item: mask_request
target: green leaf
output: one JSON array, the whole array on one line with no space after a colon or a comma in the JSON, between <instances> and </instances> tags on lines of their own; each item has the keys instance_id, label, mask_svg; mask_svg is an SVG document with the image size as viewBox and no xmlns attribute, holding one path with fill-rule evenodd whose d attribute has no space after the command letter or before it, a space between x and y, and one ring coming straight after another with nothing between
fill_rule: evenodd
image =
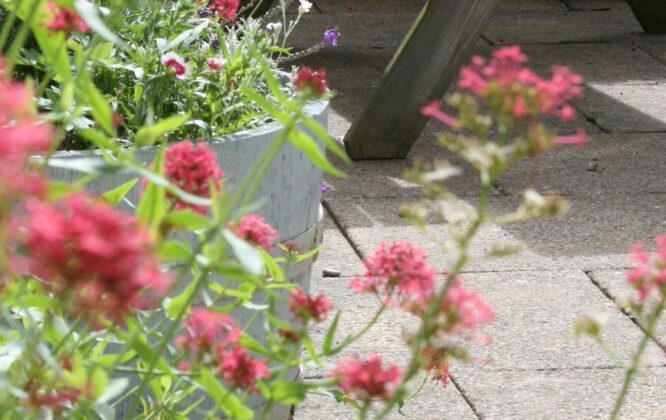
<instances>
[{"instance_id":1,"label":"green leaf","mask_svg":"<svg viewBox=\"0 0 666 420\"><path fill-rule=\"evenodd\" d=\"M111 31L105 24L100 17L97 9L92 3L87 0L75 0L74 3L75 8L81 17L93 30L97 34L106 40L123 49L127 48L126 47L122 40Z\"/></svg>"},{"instance_id":2,"label":"green leaf","mask_svg":"<svg viewBox=\"0 0 666 420\"><path fill-rule=\"evenodd\" d=\"M81 187L75 184L73 186L71 183L58 181L49 181L48 186L47 197L51 200L56 201L64 197L75 193L81 190Z\"/></svg>"},{"instance_id":3,"label":"green leaf","mask_svg":"<svg viewBox=\"0 0 666 420\"><path fill-rule=\"evenodd\" d=\"M112 190L106 192L102 196L107 202L113 206L115 206L119 204L130 190L135 186L139 179L133 179Z\"/></svg>"},{"instance_id":4,"label":"green leaf","mask_svg":"<svg viewBox=\"0 0 666 420\"><path fill-rule=\"evenodd\" d=\"M297 255L294 260L298 263L305 261L312 258L320 252L320 248L316 247L306 253Z\"/></svg>"},{"instance_id":5,"label":"green leaf","mask_svg":"<svg viewBox=\"0 0 666 420\"><path fill-rule=\"evenodd\" d=\"M110 381L104 392L96 401L96 403L105 403L113 399L118 396L126 389L129 384L129 380L126 378L118 378Z\"/></svg>"},{"instance_id":6,"label":"green leaf","mask_svg":"<svg viewBox=\"0 0 666 420\"><path fill-rule=\"evenodd\" d=\"M154 125L142 126L137 132L135 138L136 143L140 146L147 146L152 145L164 135L176 129L186 123L190 119L190 114L183 114L166 118Z\"/></svg>"},{"instance_id":7,"label":"green leaf","mask_svg":"<svg viewBox=\"0 0 666 420\"><path fill-rule=\"evenodd\" d=\"M231 232L225 229L223 232L223 236L231 248L234 254L241 265L248 273L256 275L262 275L264 263L261 255L256 248L236 236Z\"/></svg>"},{"instance_id":8,"label":"green leaf","mask_svg":"<svg viewBox=\"0 0 666 420\"><path fill-rule=\"evenodd\" d=\"M149 226L154 233L158 233L159 227L166 213L166 195L164 187L151 182L145 190L141 201L137 210L137 218ZM164 150L163 148L156 154L153 169L159 174L163 172L164 158Z\"/></svg>"},{"instance_id":9,"label":"green leaf","mask_svg":"<svg viewBox=\"0 0 666 420\"><path fill-rule=\"evenodd\" d=\"M69 169L84 173L100 175L103 174L115 174L124 170L123 165L106 162L105 160L97 158L75 158L71 159L61 158L54 158L48 159L48 167ZM44 159L37 157L34 161L44 161Z\"/></svg>"},{"instance_id":10,"label":"green leaf","mask_svg":"<svg viewBox=\"0 0 666 420\"><path fill-rule=\"evenodd\" d=\"M260 253L264 263L268 269L270 274L274 280L281 283L285 281L285 275L283 271L279 265L273 257L263 249L257 249L259 253Z\"/></svg>"},{"instance_id":11,"label":"green leaf","mask_svg":"<svg viewBox=\"0 0 666 420\"><path fill-rule=\"evenodd\" d=\"M301 382L275 381L270 384L271 394L271 400L286 405L294 405L300 403L305 399L307 392L310 387L308 384Z\"/></svg>"},{"instance_id":12,"label":"green leaf","mask_svg":"<svg viewBox=\"0 0 666 420\"><path fill-rule=\"evenodd\" d=\"M164 261L168 261L172 262L179 261L185 261L189 260L192 256L192 248L180 241L175 240L171 240L163 243L159 250L159 254L160 258Z\"/></svg>"},{"instance_id":13,"label":"green leaf","mask_svg":"<svg viewBox=\"0 0 666 420\"><path fill-rule=\"evenodd\" d=\"M324 355L331 355L333 342L337 328L340 316L340 311L338 311L332 323L327 332L322 348Z\"/></svg>"},{"instance_id":14,"label":"green leaf","mask_svg":"<svg viewBox=\"0 0 666 420\"><path fill-rule=\"evenodd\" d=\"M195 27L189 30L184 31L171 41L167 45L164 51L175 49L181 47L186 48L196 40L200 35L209 25L209 21L207 20Z\"/></svg>"},{"instance_id":15,"label":"green leaf","mask_svg":"<svg viewBox=\"0 0 666 420\"><path fill-rule=\"evenodd\" d=\"M216 403L221 410L230 418L240 420L250 420L254 418L254 414L252 410L245 406L240 399L226 389L220 383L207 368L201 368L201 375L198 379L197 382Z\"/></svg>"},{"instance_id":16,"label":"green leaf","mask_svg":"<svg viewBox=\"0 0 666 420\"><path fill-rule=\"evenodd\" d=\"M316 142L312 138L302 131L297 129L293 129L290 134L289 139L292 145L304 153L310 160L314 164L319 167L327 173L342 178L346 177L346 175L331 164Z\"/></svg>"},{"instance_id":17,"label":"green leaf","mask_svg":"<svg viewBox=\"0 0 666 420\"><path fill-rule=\"evenodd\" d=\"M334 153L338 157L346 163L350 164L351 160L343 148L332 138L328 134L323 126L318 122L310 118L306 118L302 120L302 121L305 126L312 131L313 134L323 141L327 149Z\"/></svg>"},{"instance_id":18,"label":"green leaf","mask_svg":"<svg viewBox=\"0 0 666 420\"><path fill-rule=\"evenodd\" d=\"M102 94L93 83L92 81L87 80L84 84L85 97L90 105L92 114L95 120L104 131L109 135L113 135L115 131L113 123L113 113L107 101Z\"/></svg>"},{"instance_id":19,"label":"green leaf","mask_svg":"<svg viewBox=\"0 0 666 420\"><path fill-rule=\"evenodd\" d=\"M165 217L165 221L170 223L180 228L183 228L192 231L203 230L211 227L211 221L202 214L189 209L171 212Z\"/></svg>"},{"instance_id":20,"label":"green leaf","mask_svg":"<svg viewBox=\"0 0 666 420\"><path fill-rule=\"evenodd\" d=\"M253 352L266 356L270 356L271 354L266 348L249 334L243 334L240 339L239 344L244 348Z\"/></svg>"},{"instance_id":21,"label":"green leaf","mask_svg":"<svg viewBox=\"0 0 666 420\"><path fill-rule=\"evenodd\" d=\"M309 336L305 336L303 339L303 344L305 347L310 357L317 365L322 366L324 366L323 365L317 354L317 352L314 344L312 340Z\"/></svg>"},{"instance_id":22,"label":"green leaf","mask_svg":"<svg viewBox=\"0 0 666 420\"><path fill-rule=\"evenodd\" d=\"M168 317L172 319L176 319L178 315L182 312L184 308L188 303L192 301L192 297L196 291L197 281L191 281L186 288L182 293L171 300L166 309L166 313Z\"/></svg>"}]
</instances>

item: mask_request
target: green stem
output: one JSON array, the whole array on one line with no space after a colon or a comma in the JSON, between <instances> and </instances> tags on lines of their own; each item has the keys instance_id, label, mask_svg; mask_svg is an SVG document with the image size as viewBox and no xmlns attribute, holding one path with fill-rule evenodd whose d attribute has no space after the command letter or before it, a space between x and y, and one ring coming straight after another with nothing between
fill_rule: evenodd
<instances>
[{"instance_id":1,"label":"green stem","mask_svg":"<svg viewBox=\"0 0 666 420\"><path fill-rule=\"evenodd\" d=\"M33 1L30 3L29 14L23 22L15 38L5 56L5 63L6 67L5 70L6 74L11 74L12 71L15 64L14 62L20 50L23 46L26 40L30 30L30 27L34 18L37 14L38 6L39 1Z\"/></svg>"},{"instance_id":2,"label":"green stem","mask_svg":"<svg viewBox=\"0 0 666 420\"><path fill-rule=\"evenodd\" d=\"M4 49L4 48L10 33L16 21L17 11L21 6L23 0L17 0L6 19L3 23L2 31L0 33L0 55Z\"/></svg>"},{"instance_id":3,"label":"green stem","mask_svg":"<svg viewBox=\"0 0 666 420\"><path fill-rule=\"evenodd\" d=\"M655 310L651 319L649 321L645 333L642 338L637 349L632 358L630 366L626 370L622 388L617 398L612 412L610 416L611 420L617 419L622 406L628 394L633 377L637 371L644 352L651 337L662 312L663 312L666 301L666 294L663 294Z\"/></svg>"},{"instance_id":4,"label":"green stem","mask_svg":"<svg viewBox=\"0 0 666 420\"><path fill-rule=\"evenodd\" d=\"M468 230L466 236L461 240L460 247L461 251L460 256L450 271L445 284L437 294L436 298L430 303L425 317L422 319L422 323L411 350L412 355L411 360L395 393L395 396L386 405L377 418L381 419L388 415L396 404L406 394L407 384L418 372L420 368L420 360L419 355L422 350L422 345L428 338L431 333L432 327L432 320L435 319L440 309L441 303L456 277L460 274L467 263L469 258L468 254L471 241L475 236L485 219L485 209L487 206L494 183L499 174L494 171L489 176L488 182L484 182L477 207L477 216L475 220Z\"/></svg>"},{"instance_id":5,"label":"green stem","mask_svg":"<svg viewBox=\"0 0 666 420\"><path fill-rule=\"evenodd\" d=\"M387 308L387 305L382 305L371 320L361 331L354 335L349 336L339 345L333 348L327 356L331 356L338 353L353 343L366 334L375 323L376 323Z\"/></svg>"}]
</instances>

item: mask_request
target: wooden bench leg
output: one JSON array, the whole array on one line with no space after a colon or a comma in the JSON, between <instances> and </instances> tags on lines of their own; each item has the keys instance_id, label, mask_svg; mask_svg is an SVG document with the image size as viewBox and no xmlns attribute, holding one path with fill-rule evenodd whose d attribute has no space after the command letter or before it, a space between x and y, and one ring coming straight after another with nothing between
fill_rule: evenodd
<instances>
[{"instance_id":1,"label":"wooden bench leg","mask_svg":"<svg viewBox=\"0 0 666 420\"><path fill-rule=\"evenodd\" d=\"M405 158L428 120L420 114L420 108L433 99L441 99L456 76L462 61L467 58L492 12L498 0L429 0L387 68L378 87L363 111L354 121L344 140L345 146L350 157L355 160Z\"/></svg>"}]
</instances>

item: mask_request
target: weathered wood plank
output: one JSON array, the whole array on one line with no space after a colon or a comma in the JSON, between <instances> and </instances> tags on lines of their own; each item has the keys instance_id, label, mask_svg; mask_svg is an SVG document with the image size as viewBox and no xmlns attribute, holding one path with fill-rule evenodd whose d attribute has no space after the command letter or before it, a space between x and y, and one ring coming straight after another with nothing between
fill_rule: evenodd
<instances>
[{"instance_id":1,"label":"weathered wood plank","mask_svg":"<svg viewBox=\"0 0 666 420\"><path fill-rule=\"evenodd\" d=\"M441 98L456 75L462 60L466 59L498 0L429 0L387 68L378 87L363 111L354 121L344 140L348 154L354 160L405 158L428 120L420 114L420 108L429 101Z\"/></svg>"}]
</instances>

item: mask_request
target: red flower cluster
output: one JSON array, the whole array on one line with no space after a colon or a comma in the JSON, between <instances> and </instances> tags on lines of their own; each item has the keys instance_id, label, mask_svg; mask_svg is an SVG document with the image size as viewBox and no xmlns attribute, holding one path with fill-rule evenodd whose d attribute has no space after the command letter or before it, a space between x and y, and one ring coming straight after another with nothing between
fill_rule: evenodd
<instances>
[{"instance_id":1,"label":"red flower cluster","mask_svg":"<svg viewBox=\"0 0 666 420\"><path fill-rule=\"evenodd\" d=\"M190 318L185 322L185 333L175 339L175 345L184 349L195 359L199 361L203 355L208 354L214 351L219 347L225 347L237 344L240 338L241 333L234 319L227 315L196 308L192 310Z\"/></svg>"},{"instance_id":2,"label":"red flower cluster","mask_svg":"<svg viewBox=\"0 0 666 420\"><path fill-rule=\"evenodd\" d=\"M45 28L53 32L64 32L68 34L74 31L86 33L91 30L90 26L81 18L76 10L64 6L54 1L48 1L46 6L51 15L51 20L45 24Z\"/></svg>"},{"instance_id":3,"label":"red flower cluster","mask_svg":"<svg viewBox=\"0 0 666 420\"><path fill-rule=\"evenodd\" d=\"M368 360L361 360L357 357L352 359L340 362L328 375L338 379L338 386L345 394L348 398L356 400L368 400L372 398L381 398L384 400L388 400L392 398L399 383L402 377L402 369L394 365L382 368L382 361L379 355L373 353Z\"/></svg>"},{"instance_id":4,"label":"red flower cluster","mask_svg":"<svg viewBox=\"0 0 666 420\"><path fill-rule=\"evenodd\" d=\"M326 79L326 73L324 69L320 69L319 71L314 71L308 67L301 67L297 72L294 82L295 89L305 96L305 97L320 98L328 92L329 88Z\"/></svg>"},{"instance_id":5,"label":"red flower cluster","mask_svg":"<svg viewBox=\"0 0 666 420\"><path fill-rule=\"evenodd\" d=\"M468 290L463 287L461 279L458 276L447 291L442 302L440 316L444 315L445 322L440 327L440 332L453 333L458 333L467 330L473 330L485 323L492 322L495 318L495 314L492 308L483 301L476 291Z\"/></svg>"},{"instance_id":6,"label":"red flower cluster","mask_svg":"<svg viewBox=\"0 0 666 420\"><path fill-rule=\"evenodd\" d=\"M261 378L266 378L270 376L266 361L254 359L248 355L247 351L238 344L241 332L234 320L227 315L213 312L202 309L193 309L190 317L185 323L185 333L175 339L175 345L185 350L191 362L198 363L210 361L218 364L221 376L231 385L252 392L256 392L256 381ZM180 369L189 370L189 363L183 362Z\"/></svg>"},{"instance_id":7,"label":"red flower cluster","mask_svg":"<svg viewBox=\"0 0 666 420\"><path fill-rule=\"evenodd\" d=\"M183 141L170 146L165 155L165 167L164 174L166 178L181 189L191 194L209 199L211 193L211 187L218 191L221 187L219 180L225 175L218 166L215 154L204 143L193 144L189 141ZM206 215L206 207L194 205L183 201L168 193L168 198L172 201L175 209L185 209L189 208Z\"/></svg>"},{"instance_id":8,"label":"red flower cluster","mask_svg":"<svg viewBox=\"0 0 666 420\"><path fill-rule=\"evenodd\" d=\"M236 21L239 8L240 4L240 0L211 0L208 5L208 9L217 14L220 19L226 23L233 23Z\"/></svg>"},{"instance_id":9,"label":"red flower cluster","mask_svg":"<svg viewBox=\"0 0 666 420\"><path fill-rule=\"evenodd\" d=\"M650 297L655 295L659 296L665 292L666 280L666 234L657 236L654 240L657 245L656 252L650 254L645 251L643 244L637 244L632 247L632 251L631 260L636 263L636 267L626 272L626 276L630 284L638 291L641 302L645 301Z\"/></svg>"},{"instance_id":10,"label":"red flower cluster","mask_svg":"<svg viewBox=\"0 0 666 420\"><path fill-rule=\"evenodd\" d=\"M436 272L426 261L427 255L424 250L406 241L399 241L392 244L382 243L374 254L365 261L366 273L362 276L353 278L350 284L350 288L359 292L374 293L379 294L387 304L392 300L393 295L397 295L401 305L409 306L414 302L424 302L433 289Z\"/></svg>"},{"instance_id":11,"label":"red flower cluster","mask_svg":"<svg viewBox=\"0 0 666 420\"><path fill-rule=\"evenodd\" d=\"M267 223L263 217L256 215L247 215L242 217L236 226L230 222L228 228L234 232L236 236L244 240L269 252L273 249L278 237L277 232Z\"/></svg>"},{"instance_id":12,"label":"red flower cluster","mask_svg":"<svg viewBox=\"0 0 666 420\"><path fill-rule=\"evenodd\" d=\"M39 277L53 293L66 300L73 298L73 312L88 314L94 322L107 317L118 321L133 308L146 308L154 303L154 296L149 296L148 292L162 295L167 292L169 284L153 252L153 244L148 230L139 225L133 217L100 203L94 204L85 196L78 194L66 198L57 203L39 202L28 202L26 220L18 226L17 235L24 236L22 245L28 251L27 274Z\"/></svg>"},{"instance_id":13,"label":"red flower cluster","mask_svg":"<svg viewBox=\"0 0 666 420\"><path fill-rule=\"evenodd\" d=\"M271 377L265 360L258 360L250 357L245 349L239 346L235 346L227 349L219 347L220 373L222 378L232 386L243 389L249 392L257 392L256 383L257 379Z\"/></svg>"},{"instance_id":14,"label":"red flower cluster","mask_svg":"<svg viewBox=\"0 0 666 420\"><path fill-rule=\"evenodd\" d=\"M291 311L296 317L304 321L312 319L316 322L324 322L328 314L333 307L331 301L326 297L322 295L315 298L310 295L305 295L302 289L299 288L291 292L288 304Z\"/></svg>"},{"instance_id":15,"label":"red flower cluster","mask_svg":"<svg viewBox=\"0 0 666 420\"><path fill-rule=\"evenodd\" d=\"M489 104L499 106L504 110L520 118L537 116L538 114L558 116L562 121L571 121L575 114L574 109L566 102L581 95L582 91L582 77L571 72L569 68L562 66L553 67L551 80L546 80L541 78L530 69L524 66L528 59L519 46L501 48L495 51L490 62L479 56L474 57L471 64L461 70L458 86L471 92L475 95L487 100Z\"/></svg>"},{"instance_id":16,"label":"red flower cluster","mask_svg":"<svg viewBox=\"0 0 666 420\"><path fill-rule=\"evenodd\" d=\"M4 71L4 63L0 57L0 180L0 206L5 206L11 204L21 196L44 193L45 185L42 177L28 171L29 158L33 153L46 153L51 147L53 140L53 130L50 125L38 123L32 108L32 92L23 84L11 81Z\"/></svg>"},{"instance_id":17,"label":"red flower cluster","mask_svg":"<svg viewBox=\"0 0 666 420\"><path fill-rule=\"evenodd\" d=\"M422 352L422 356L424 360L425 369L431 376L432 381L441 383L445 388L448 384L451 376L448 359L447 349L443 348L439 348L425 347Z\"/></svg>"}]
</instances>

